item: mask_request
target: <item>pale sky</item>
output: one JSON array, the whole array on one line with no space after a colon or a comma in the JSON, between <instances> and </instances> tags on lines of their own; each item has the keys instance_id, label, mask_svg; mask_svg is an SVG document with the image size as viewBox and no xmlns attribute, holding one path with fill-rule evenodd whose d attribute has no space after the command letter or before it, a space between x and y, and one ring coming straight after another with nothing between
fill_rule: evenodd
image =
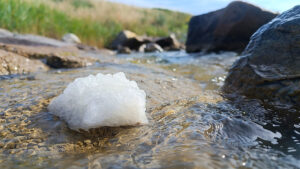
<instances>
[{"instance_id":1,"label":"pale sky","mask_svg":"<svg viewBox=\"0 0 300 169\"><path fill-rule=\"evenodd\" d=\"M233 1L234 0L109 0L112 1L127 4L142 7L155 8L155 7L159 8L163 8L180 11L188 13L195 15L206 13L212 11L225 7L229 3ZM296 5L300 5L300 0L245 0L243 1L251 3L258 6L259 6L264 9L275 12L280 12L280 13L289 9L295 6Z\"/></svg>"}]
</instances>

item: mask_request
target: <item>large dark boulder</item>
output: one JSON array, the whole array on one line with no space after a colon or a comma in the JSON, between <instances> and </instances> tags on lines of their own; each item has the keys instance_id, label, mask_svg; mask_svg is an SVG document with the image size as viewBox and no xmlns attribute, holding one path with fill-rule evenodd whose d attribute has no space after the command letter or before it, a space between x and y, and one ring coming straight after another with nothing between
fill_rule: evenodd
<instances>
[{"instance_id":1,"label":"large dark boulder","mask_svg":"<svg viewBox=\"0 0 300 169\"><path fill-rule=\"evenodd\" d=\"M223 88L226 93L239 93L254 98L258 98L268 103L283 106L300 106L300 6L297 6L292 9L283 13L267 24L261 27L251 38L251 40L244 52L242 53L242 57L233 65L226 80Z\"/></svg>"},{"instance_id":2,"label":"large dark boulder","mask_svg":"<svg viewBox=\"0 0 300 169\"><path fill-rule=\"evenodd\" d=\"M259 27L273 19L277 15L270 12L264 11L257 7L247 3L238 1L236 1L229 4L226 8L202 15L192 17L190 21L189 26L188 35L186 45L186 51L189 52L212 51L236 51L241 52L245 48L248 43L251 36Z\"/></svg>"}]
</instances>

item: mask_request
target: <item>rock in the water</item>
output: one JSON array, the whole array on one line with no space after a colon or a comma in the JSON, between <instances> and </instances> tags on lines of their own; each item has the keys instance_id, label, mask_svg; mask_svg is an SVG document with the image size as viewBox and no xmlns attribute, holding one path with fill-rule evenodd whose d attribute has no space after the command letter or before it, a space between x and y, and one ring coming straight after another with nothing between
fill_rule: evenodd
<instances>
[{"instance_id":1,"label":"rock in the water","mask_svg":"<svg viewBox=\"0 0 300 169\"><path fill-rule=\"evenodd\" d=\"M143 36L139 36L131 31L125 30L121 32L120 32L110 46L111 49L122 51L127 51L125 50L119 50L128 48L132 50L143 52L151 52L156 51L154 50L160 51L160 49L156 47L159 45L161 49L168 50L179 50L185 47L177 40L175 35L173 34L167 37L158 38ZM156 49L152 50L154 46L155 46ZM148 47L149 51L144 51L147 50ZM126 52L120 52L123 53L128 53ZM157 44L156 45L152 45L155 44Z\"/></svg>"},{"instance_id":2,"label":"rock in the water","mask_svg":"<svg viewBox=\"0 0 300 169\"><path fill-rule=\"evenodd\" d=\"M189 52L212 51L243 51L248 43L251 36L259 27L273 19L277 15L270 12L264 11L257 7L247 3L238 1L236 1L229 4L226 8L202 15L192 17L190 21L189 26L188 35L186 45L186 51Z\"/></svg>"},{"instance_id":3,"label":"rock in the water","mask_svg":"<svg viewBox=\"0 0 300 169\"><path fill-rule=\"evenodd\" d=\"M149 44L144 44L139 48L139 52L161 52L165 51L157 44L155 43L147 43Z\"/></svg>"},{"instance_id":4,"label":"rock in the water","mask_svg":"<svg viewBox=\"0 0 300 169\"><path fill-rule=\"evenodd\" d=\"M267 24L261 27L251 38L250 42L245 50L242 54L243 56L233 65L225 82L224 90L228 93L236 92L241 93L254 98L259 98L265 101L269 101L272 103L287 105L293 105L300 106L300 37L299 39L300 31L300 6L297 6L292 9L283 13Z\"/></svg>"},{"instance_id":5,"label":"rock in the water","mask_svg":"<svg viewBox=\"0 0 300 169\"><path fill-rule=\"evenodd\" d=\"M175 34L171 34L170 36L157 39L155 42L157 44L165 50L169 51L176 50L180 50L182 45L181 44L176 38Z\"/></svg>"},{"instance_id":6,"label":"rock in the water","mask_svg":"<svg viewBox=\"0 0 300 169\"><path fill-rule=\"evenodd\" d=\"M95 62L98 60L96 59L91 57L85 56L81 56L81 54L79 50L75 47L66 47L62 48L62 47L40 46L32 46L16 45L4 44L0 44L0 49L4 50L32 59L44 59L46 60L46 64L53 68L74 68L83 67L91 65Z\"/></svg>"},{"instance_id":7,"label":"rock in the water","mask_svg":"<svg viewBox=\"0 0 300 169\"><path fill-rule=\"evenodd\" d=\"M145 52L157 52L155 51L159 52L163 52L164 51L161 46L155 43L150 43L146 44Z\"/></svg>"},{"instance_id":8,"label":"rock in the water","mask_svg":"<svg viewBox=\"0 0 300 169\"><path fill-rule=\"evenodd\" d=\"M113 75L110 74L104 75L100 73L95 76L91 75L84 78L79 78L67 86L63 93L51 102L48 108L50 112L66 121L71 129L77 130L81 129L86 130L107 126L111 127L122 126L129 126L147 124L148 122L145 112L146 94L144 91L139 89L135 81L130 81L126 78L124 73L117 73Z\"/></svg>"},{"instance_id":9,"label":"rock in the water","mask_svg":"<svg viewBox=\"0 0 300 169\"><path fill-rule=\"evenodd\" d=\"M140 46L146 43L150 43L151 42L151 38L139 36L132 32L127 30L123 30L125 31L120 32L116 38L112 43L110 46L111 49L118 50L118 49L123 47L127 47L132 50L138 50Z\"/></svg>"},{"instance_id":10,"label":"rock in the water","mask_svg":"<svg viewBox=\"0 0 300 169\"><path fill-rule=\"evenodd\" d=\"M123 47L119 46L118 51L118 53L123 54L131 54L131 52L130 48L126 47Z\"/></svg>"},{"instance_id":11,"label":"rock in the water","mask_svg":"<svg viewBox=\"0 0 300 169\"><path fill-rule=\"evenodd\" d=\"M56 55L56 54L49 57L47 57L46 60L46 64L53 68L77 68L89 66L93 64L97 59L88 57L86 56L68 55L64 55L62 54Z\"/></svg>"},{"instance_id":12,"label":"rock in the water","mask_svg":"<svg viewBox=\"0 0 300 169\"><path fill-rule=\"evenodd\" d=\"M135 38L131 38L124 42L122 46L125 47L127 47L132 50L136 50L137 51L141 45L146 44L144 43L148 43L151 42L141 37L137 37Z\"/></svg>"},{"instance_id":13,"label":"rock in the water","mask_svg":"<svg viewBox=\"0 0 300 169\"><path fill-rule=\"evenodd\" d=\"M147 45L145 44L144 44L140 46L138 52L144 53Z\"/></svg>"},{"instance_id":14,"label":"rock in the water","mask_svg":"<svg viewBox=\"0 0 300 169\"><path fill-rule=\"evenodd\" d=\"M63 34L62 41L69 43L72 43L77 44L81 43L81 39L80 41L79 37L72 33L68 33L64 35Z\"/></svg>"},{"instance_id":15,"label":"rock in the water","mask_svg":"<svg viewBox=\"0 0 300 169\"><path fill-rule=\"evenodd\" d=\"M1 50L0 51L0 75L20 74L35 72L42 71L47 71L48 69L48 67L40 61L38 60L32 60L22 56L12 53Z\"/></svg>"}]
</instances>

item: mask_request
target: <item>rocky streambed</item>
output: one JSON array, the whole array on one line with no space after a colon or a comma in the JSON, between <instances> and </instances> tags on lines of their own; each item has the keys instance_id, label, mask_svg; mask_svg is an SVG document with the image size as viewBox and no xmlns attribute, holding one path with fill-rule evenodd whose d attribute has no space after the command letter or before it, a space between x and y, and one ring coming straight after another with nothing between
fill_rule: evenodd
<instances>
[{"instance_id":1,"label":"rocky streambed","mask_svg":"<svg viewBox=\"0 0 300 169\"><path fill-rule=\"evenodd\" d=\"M296 7L280 15L262 27L252 36L249 44L241 55L233 52L205 53L188 54L184 51L168 52L139 53L112 55L110 51L100 50L79 44L72 44L42 37L30 35L15 35L0 31L0 111L0 168L300 168L300 130L299 105L299 21L300 6ZM64 121L50 113L47 107L52 99L62 93L68 84L77 78L100 73L106 73L124 72L128 79L136 81L139 87L147 93L146 115L149 120L149 125L133 127L104 127L82 131L72 131Z\"/></svg>"},{"instance_id":2,"label":"rocky streambed","mask_svg":"<svg viewBox=\"0 0 300 169\"><path fill-rule=\"evenodd\" d=\"M239 103L228 101L221 96L220 88L231 65L238 57L236 53L228 53L204 55L198 54L191 55L181 51L177 52L122 55L108 56L95 52L86 52L86 54L102 61L88 67L73 69L56 69L46 72L40 72L27 75L9 76L2 76L0 91L0 138L1 168L123 168L236 168L240 167L251 168L297 168L299 164L299 118L284 117L280 112L275 112L265 107L257 100L249 100L245 99ZM149 120L149 125L138 127L104 128L95 129L88 132L77 132L70 130L64 122L48 112L47 107L50 101L62 92L66 85L76 78L99 73L113 73L121 71L125 72L128 78L137 82L140 88L147 92L147 116Z\"/></svg>"}]
</instances>

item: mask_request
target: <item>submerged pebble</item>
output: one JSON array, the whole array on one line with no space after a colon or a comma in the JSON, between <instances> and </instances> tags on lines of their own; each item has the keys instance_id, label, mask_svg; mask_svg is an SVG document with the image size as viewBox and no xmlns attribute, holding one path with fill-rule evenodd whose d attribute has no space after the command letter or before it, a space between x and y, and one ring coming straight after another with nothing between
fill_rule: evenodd
<instances>
[{"instance_id":1,"label":"submerged pebble","mask_svg":"<svg viewBox=\"0 0 300 169\"><path fill-rule=\"evenodd\" d=\"M146 93L138 87L136 82L128 80L123 72L112 74L108 74L104 75L100 73L95 76L93 75L83 78L79 78L69 84L62 94L53 100L48 107L49 111L67 122L70 128L74 130L80 130L78 129L88 130L92 128L98 128L104 126L114 127L121 126L129 126L143 124L147 124L148 122L145 112L146 98Z\"/></svg>"}]
</instances>

